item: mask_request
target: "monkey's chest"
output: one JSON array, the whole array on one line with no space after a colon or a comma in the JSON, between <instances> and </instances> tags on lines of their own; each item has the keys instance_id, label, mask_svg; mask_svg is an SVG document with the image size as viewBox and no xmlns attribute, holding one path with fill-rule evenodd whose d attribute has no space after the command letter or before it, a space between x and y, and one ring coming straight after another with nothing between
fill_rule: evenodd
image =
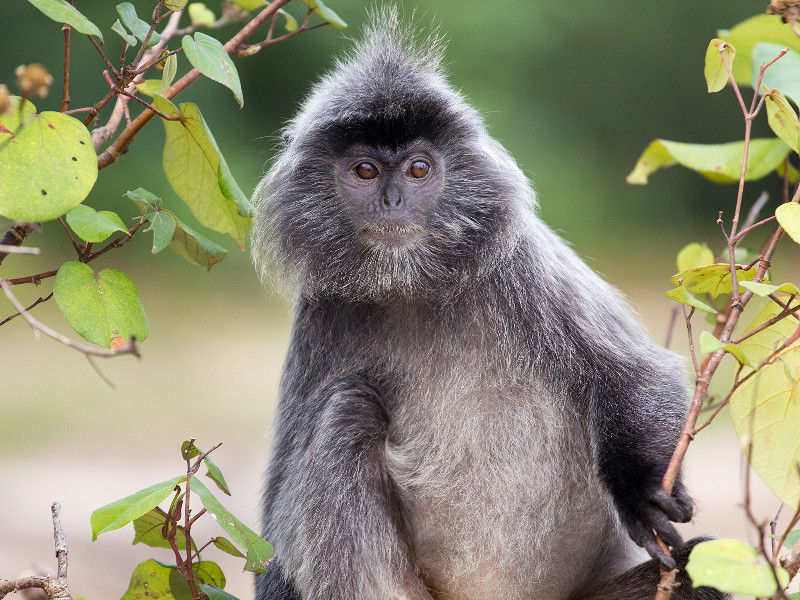
<instances>
[{"instance_id":1,"label":"monkey's chest","mask_svg":"<svg viewBox=\"0 0 800 600\"><path fill-rule=\"evenodd\" d=\"M484 385L470 377L430 380L412 389L411 398L392 414L393 427L387 447L387 468L399 492L399 499L415 558L429 586L446 598L560 598L581 583L587 565L608 550L609 540L616 542L616 521L609 497L597 477L593 454L581 419L570 411L565 398L549 398L537 385L521 386ZM580 571L571 572L572 565L580 565Z\"/></svg>"}]
</instances>

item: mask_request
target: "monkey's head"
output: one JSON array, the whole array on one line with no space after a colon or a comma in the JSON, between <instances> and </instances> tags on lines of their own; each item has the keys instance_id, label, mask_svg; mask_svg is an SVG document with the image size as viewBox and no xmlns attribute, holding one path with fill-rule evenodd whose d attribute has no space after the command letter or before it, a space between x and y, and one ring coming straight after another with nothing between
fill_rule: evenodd
<instances>
[{"instance_id":1,"label":"monkey's head","mask_svg":"<svg viewBox=\"0 0 800 600\"><path fill-rule=\"evenodd\" d=\"M533 191L507 151L489 137L477 112L446 82L440 66L443 46L433 37L417 43L409 27L400 26L396 9L375 13L363 39L315 87L283 134L285 145L255 193L256 214L252 237L254 259L264 275L271 260L306 297L337 296L356 301L386 301L408 299L443 302L506 258L517 241L521 224L533 203Z\"/></svg>"}]
</instances>

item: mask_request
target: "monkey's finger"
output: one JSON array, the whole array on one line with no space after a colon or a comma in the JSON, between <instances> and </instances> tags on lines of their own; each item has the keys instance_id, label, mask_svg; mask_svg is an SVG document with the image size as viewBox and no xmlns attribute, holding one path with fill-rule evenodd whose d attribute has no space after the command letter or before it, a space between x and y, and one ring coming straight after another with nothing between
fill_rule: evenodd
<instances>
[{"instance_id":1,"label":"monkey's finger","mask_svg":"<svg viewBox=\"0 0 800 600\"><path fill-rule=\"evenodd\" d=\"M643 541L642 545L651 557L659 561L663 567L669 570L676 568L676 562L674 558L664 552L664 551L658 543L652 533L648 533L648 536Z\"/></svg>"},{"instance_id":2,"label":"monkey's finger","mask_svg":"<svg viewBox=\"0 0 800 600\"><path fill-rule=\"evenodd\" d=\"M692 518L693 508L691 501L686 493L683 489L676 489L674 495L668 495L663 488L660 487L648 494L648 500L653 503L661 509L671 521L683 523L687 522Z\"/></svg>"},{"instance_id":3,"label":"monkey's finger","mask_svg":"<svg viewBox=\"0 0 800 600\"><path fill-rule=\"evenodd\" d=\"M683 545L683 539L672 524L663 513L658 512L657 514L652 515L651 522L653 528L658 536L669 546L676 547Z\"/></svg>"}]
</instances>

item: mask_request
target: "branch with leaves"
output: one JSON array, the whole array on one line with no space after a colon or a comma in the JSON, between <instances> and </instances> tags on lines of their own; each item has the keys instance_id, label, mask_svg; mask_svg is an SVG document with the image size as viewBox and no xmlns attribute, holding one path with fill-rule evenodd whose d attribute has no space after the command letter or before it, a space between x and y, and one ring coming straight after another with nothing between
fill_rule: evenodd
<instances>
[{"instance_id":1,"label":"branch with leaves","mask_svg":"<svg viewBox=\"0 0 800 600\"><path fill-rule=\"evenodd\" d=\"M724 239L724 252L718 257L705 244L691 243L678 254L678 272L671 280L677 287L666 294L683 306L691 354L695 365L696 387L686 422L662 484L670 494L690 442L728 405L735 429L751 466L780 500L800 515L800 435L800 407L794 399L800 392L800 289L791 281L775 285L768 280L780 239L786 234L800 244L800 174L795 166L800 150L800 123L789 99L800 101L800 86L794 74L800 65L800 40L775 16L761 15L741 23L710 42L706 54L705 75L709 93L718 92L730 85L741 109L745 125L743 141L709 145L691 144L659 139L649 145L628 177L629 183L646 183L651 173L678 163L718 183L736 183L738 188L728 228L722 211L717 221ZM753 515L749 500L749 469L745 502L747 518L762 540L757 548L737 540L714 540L696 545L686 566L694 584L714 587L725 592L762 597L785 598L788 584L796 574L794 548L782 566L781 543L793 548L800 531L790 531L798 522L793 518L773 553L766 552L764 541L766 526ZM757 217L767 202L763 197L755 202L741 228L746 182L758 180L774 172L783 179L784 197L771 216ZM698 427L699 413L710 404L709 387L728 355L735 361L735 375L723 399L711 407L714 413ZM752 139L752 123L765 111L775 138ZM705 312L712 319L713 331L702 331L695 339L692 317ZM656 597L662 600L670 598L675 572L664 572ZM748 250L742 245L745 235L752 236L771 228L759 251ZM760 305L759 311L737 336L740 321L751 302ZM744 101L741 85L752 85L755 91L749 103ZM736 46L747 49L751 56L735 61ZM792 184L798 187L790 199L789 191Z\"/></svg>"},{"instance_id":2,"label":"branch with leaves","mask_svg":"<svg viewBox=\"0 0 800 600\"><path fill-rule=\"evenodd\" d=\"M28 0L47 17L64 25L64 79L59 112L38 110L31 99L45 97L54 80L45 66L34 63L16 69L19 96L9 96L8 86L0 86L0 161L9 167L0 180L0 215L15 223L0 240L0 263L8 256L17 256L30 235L48 221L58 221L77 254L76 258L54 257L52 269L41 273L6 273L2 285L10 301L10 287L53 279L53 291L25 308L12 303L17 312L0 322L0 326L20 314L38 331L51 331L28 314L35 307L53 297L68 323L85 339L116 355L123 346L131 353L149 335L149 323L134 283L118 269L108 268L96 273L87 263L127 245L137 231L153 234L152 253L157 253L168 247L192 264L208 269L223 260L229 251L179 219L160 194L132 185L127 195L135 224L129 227L117 212L95 210L88 204L100 172L122 158L139 132L156 116L163 123L166 135L162 165L173 192L190 210L201 227L230 236L243 249L252 214L250 203L234 178L197 104L174 104L173 99L202 76L229 88L240 107L244 102L239 76L232 56L252 56L264 48L326 24L344 27L345 23L319 0L297 0L305 14L300 24L284 9L291 0L236 0L224 3L219 19L204 4L178 0L154 0L144 20L129 1L116 5L119 17L110 30L121 42L118 62L110 57L110 42L73 0ZM85 35L107 67L102 73L109 86L92 106L70 109L70 88L77 84L70 76L70 48L78 40L72 31ZM243 23L235 34L224 44L208 33L229 23ZM268 29L263 42L247 43L262 28ZM93 355L107 355L70 342L69 346ZM274 35L278 23L282 21L286 34ZM189 70L178 78L178 73L188 61Z\"/></svg>"},{"instance_id":3,"label":"branch with leaves","mask_svg":"<svg viewBox=\"0 0 800 600\"><path fill-rule=\"evenodd\" d=\"M170 565L151 559L140 564L134 570L126 596L161 594L165 597L219 600L231 600L232 596L224 591L225 577L218 564L203 558L200 554L212 545L223 552L245 560L244 570L258 573L265 570L273 554L272 546L230 513L216 498L198 476L201 465L206 465L206 475L225 495L231 495L221 469L207 457L222 444L218 444L205 453L198 449L192 438L181 445L181 456L186 465L185 473L163 482L153 485L94 511L91 516L93 540L103 533L118 529L132 523L134 530L134 544L141 543L152 547L170 549L176 565ZM196 520L209 513L231 539L217 535L199 546L192 536L191 530ZM202 508L194 514L190 507L192 502L200 500ZM158 505L166 504L171 495L168 508L164 509Z\"/></svg>"}]
</instances>

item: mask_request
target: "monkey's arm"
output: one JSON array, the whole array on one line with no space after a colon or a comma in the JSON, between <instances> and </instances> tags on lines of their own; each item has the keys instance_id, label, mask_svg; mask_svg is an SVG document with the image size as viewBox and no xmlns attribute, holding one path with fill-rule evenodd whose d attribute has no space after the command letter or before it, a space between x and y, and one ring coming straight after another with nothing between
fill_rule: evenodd
<instances>
[{"instance_id":1,"label":"monkey's arm","mask_svg":"<svg viewBox=\"0 0 800 600\"><path fill-rule=\"evenodd\" d=\"M692 517L692 502L679 478L670 496L662 489L662 479L672 455L684 418L686 388L681 368L674 356L648 341L646 345L640 341L639 354L610 369L598 386L592 411L600 473L613 495L620 518L634 541L669 568L674 568L675 561L666 555L656 541L656 535L669 545L675 547L682 545L682 540L670 521L687 522Z\"/></svg>"},{"instance_id":2,"label":"monkey's arm","mask_svg":"<svg viewBox=\"0 0 800 600\"><path fill-rule=\"evenodd\" d=\"M384 466L384 450L389 417L380 394L361 377L353 377L329 384L317 397L294 405L298 411L278 424L275 450L281 464L273 464L266 515L267 538L273 541L282 570L270 568L259 583L259 600L267 600L277 588L293 586L297 592L278 597L326 600L397 600L431 600L409 561L396 502ZM292 403L290 388L282 400ZM309 404L319 409L309 411Z\"/></svg>"}]
</instances>

